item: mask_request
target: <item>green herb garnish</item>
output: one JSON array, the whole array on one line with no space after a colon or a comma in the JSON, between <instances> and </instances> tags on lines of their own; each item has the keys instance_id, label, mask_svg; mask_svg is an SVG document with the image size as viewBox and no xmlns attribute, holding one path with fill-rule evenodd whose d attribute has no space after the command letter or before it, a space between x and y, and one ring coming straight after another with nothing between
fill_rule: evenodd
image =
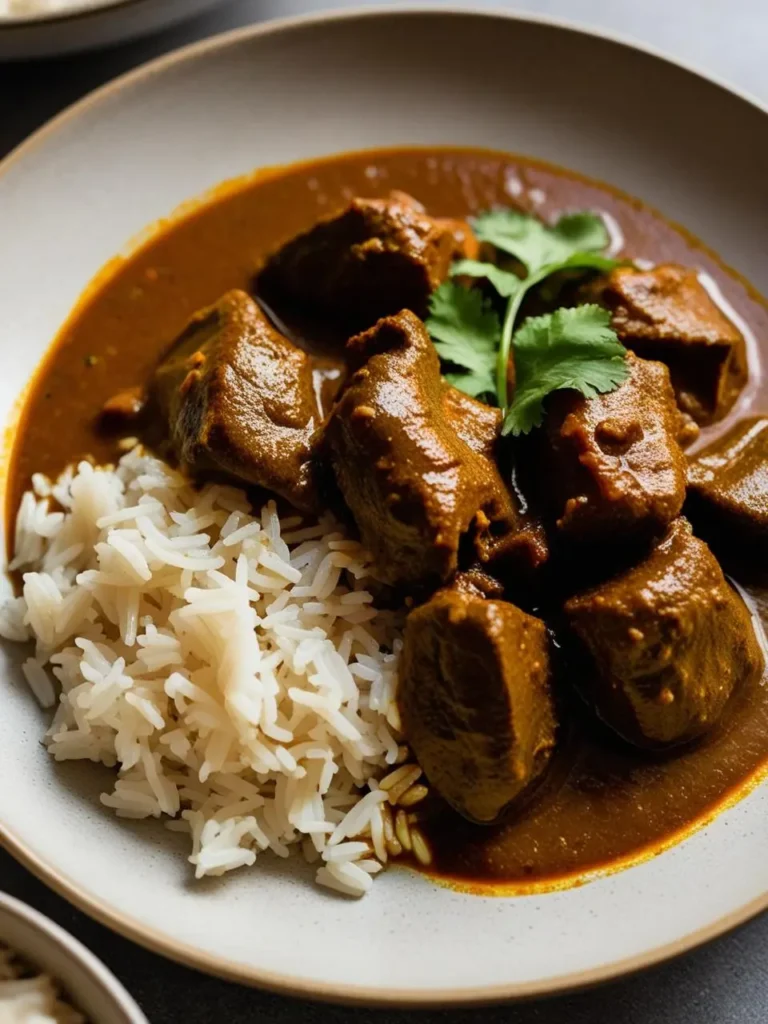
<instances>
[{"instance_id":1,"label":"green herb garnish","mask_svg":"<svg viewBox=\"0 0 768 1024\"><path fill-rule=\"evenodd\" d=\"M560 308L550 314L528 318L515 335L514 341L516 378L514 399L507 413L503 428L503 433L523 434L540 425L543 418L543 399L553 391L566 388L577 390L587 398L613 390L625 380L628 374L625 349L610 326L611 317L608 311L597 305L590 304L572 308Z\"/></svg>"},{"instance_id":2,"label":"green herb garnish","mask_svg":"<svg viewBox=\"0 0 768 1024\"><path fill-rule=\"evenodd\" d=\"M478 290L465 288L454 281L445 282L433 293L427 325L442 359L456 368L447 375L453 384L471 395L494 394L506 417L504 431L523 434L541 422L543 399L553 390L570 386L588 397L617 387L626 377L625 350L610 327L610 316L595 306L558 310L543 317L530 318L516 330L518 316L525 296L549 277L564 271L612 270L619 263L601 254L610 241L602 218L590 212L566 214L551 227L529 215L511 210L494 210L476 217L473 226L478 238L517 260L525 272L524 277L488 262L462 259L451 267L451 276L467 276L487 280L508 304L502 322ZM509 402L508 367L513 348L515 353L516 389L513 403ZM533 353L541 348L540 358Z\"/></svg>"},{"instance_id":3,"label":"green herb garnish","mask_svg":"<svg viewBox=\"0 0 768 1024\"><path fill-rule=\"evenodd\" d=\"M493 372L501 333L501 323L491 305L477 289L468 289L452 281L446 281L432 294L430 306L431 312L427 325L441 359L460 369L453 373L446 373L446 379L473 397L483 394L494 394Z\"/></svg>"},{"instance_id":4,"label":"green herb garnish","mask_svg":"<svg viewBox=\"0 0 768 1024\"><path fill-rule=\"evenodd\" d=\"M563 215L552 227L534 217L509 209L487 211L475 219L473 226L478 240L491 243L498 249L518 259L525 267L529 276L547 265L561 264L577 253L591 253L603 251L609 243L609 237L602 218L592 212L582 212Z\"/></svg>"},{"instance_id":5,"label":"green herb garnish","mask_svg":"<svg viewBox=\"0 0 768 1024\"><path fill-rule=\"evenodd\" d=\"M501 296L509 298L517 292L523 284L522 279L514 273L502 269L494 264L467 259L453 263L450 271L452 276L467 276L477 278L487 278Z\"/></svg>"}]
</instances>

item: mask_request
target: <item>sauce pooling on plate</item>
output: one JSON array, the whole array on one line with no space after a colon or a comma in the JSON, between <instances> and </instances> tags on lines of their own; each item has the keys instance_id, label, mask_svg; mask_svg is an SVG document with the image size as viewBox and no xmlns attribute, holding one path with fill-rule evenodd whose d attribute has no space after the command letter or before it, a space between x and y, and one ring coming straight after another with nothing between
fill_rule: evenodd
<instances>
[{"instance_id":1,"label":"sauce pooling on plate","mask_svg":"<svg viewBox=\"0 0 768 1024\"><path fill-rule=\"evenodd\" d=\"M637 201L567 172L517 157L465 149L403 150L351 154L266 172L228 186L105 271L76 308L33 383L14 449L8 500L12 517L34 471L54 477L77 457L115 461L115 436L104 430L103 408L118 418L146 399L155 416L145 438L198 472L229 474L310 514L342 500L395 596L421 604L407 631L401 702L406 732L434 789L418 813L436 873L470 886L521 888L550 885L654 852L706 818L760 775L768 758L768 698L750 612L698 534L710 540L762 618L768 591L741 566L743 551L719 551L720 533L742 521L764 541L763 526L737 486L759 466L760 429L746 432L751 461L733 485L718 478L717 452L741 445L740 420L766 410L757 340L768 337L768 308L698 242ZM631 352L617 389L589 399L564 389L547 400L545 424L515 443L514 490L497 409L448 386L422 321L429 316L429 297L457 259L490 261L509 275L521 268L468 228L467 218L508 206L551 223L568 211L599 211L610 232L608 254L635 262L576 282L558 280L573 308L590 304L609 312L613 332ZM431 547L408 513L392 514L392 465L406 467L397 478L397 501L431 511L436 452L452 473L451 506L439 505ZM307 441L330 414L325 431L334 473L330 485ZM210 357L236 369L248 415L241 417ZM395 261L392 254L414 233L420 258ZM689 651L670 620L711 643ZM448 691L455 720L448 734L437 726ZM269 474L253 455L254 439L270 448ZM546 295L534 294L523 312L546 315ZM525 695L505 686L510 674L525 671ZM170 439L150 436L160 421L172 424ZM685 507L687 459L693 459L692 492ZM612 469L617 458L630 468L631 484ZM316 223L347 208L329 227ZM482 701L472 676L482 670ZM640 593L666 594L643 605ZM499 299L481 284L484 303Z\"/></svg>"}]
</instances>

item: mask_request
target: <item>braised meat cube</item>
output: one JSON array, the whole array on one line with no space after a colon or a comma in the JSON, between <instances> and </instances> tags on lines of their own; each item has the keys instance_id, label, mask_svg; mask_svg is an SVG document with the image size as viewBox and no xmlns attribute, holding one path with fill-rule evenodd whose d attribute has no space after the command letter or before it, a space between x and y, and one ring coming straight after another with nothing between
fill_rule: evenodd
<instances>
[{"instance_id":1,"label":"braised meat cube","mask_svg":"<svg viewBox=\"0 0 768 1024\"><path fill-rule=\"evenodd\" d=\"M451 589L471 594L477 597L500 599L504 597L505 588L501 582L483 570L479 565L475 564L468 569L462 571L456 575L450 585Z\"/></svg>"},{"instance_id":2,"label":"braised meat cube","mask_svg":"<svg viewBox=\"0 0 768 1024\"><path fill-rule=\"evenodd\" d=\"M313 435L318 424L310 358L276 330L250 296L237 290L225 294L216 304L196 314L159 363L150 387L150 402L167 427L168 444L177 461L193 473L219 470L245 483L264 487L283 497L300 510L309 511L317 507L313 478Z\"/></svg>"},{"instance_id":3,"label":"braised meat cube","mask_svg":"<svg viewBox=\"0 0 768 1024\"><path fill-rule=\"evenodd\" d=\"M581 542L605 544L644 540L662 531L681 511L685 495L685 458L676 438L682 424L665 365L640 359L628 353L630 377L615 391L589 399L570 389L557 392L550 397L545 428L538 451L540 479L559 533L564 537Z\"/></svg>"},{"instance_id":4,"label":"braised meat cube","mask_svg":"<svg viewBox=\"0 0 768 1024\"><path fill-rule=\"evenodd\" d=\"M489 458L495 457L500 438L503 417L500 409L488 406L445 382L443 390L443 404L445 415L460 438L474 451Z\"/></svg>"},{"instance_id":5,"label":"braised meat cube","mask_svg":"<svg viewBox=\"0 0 768 1024\"><path fill-rule=\"evenodd\" d=\"M746 382L748 371L744 338L736 327L717 306L694 270L667 263L647 271L621 266L598 283L595 297L612 311L613 326L622 342L642 357L667 363L680 408L700 424L706 424L721 418L730 409Z\"/></svg>"},{"instance_id":6,"label":"braised meat cube","mask_svg":"<svg viewBox=\"0 0 768 1024\"><path fill-rule=\"evenodd\" d=\"M760 555L763 559L768 553L768 417L742 419L720 439L704 449L688 464L688 503L686 508L696 527L715 545L721 545L747 556Z\"/></svg>"},{"instance_id":7,"label":"braised meat cube","mask_svg":"<svg viewBox=\"0 0 768 1024\"><path fill-rule=\"evenodd\" d=\"M525 524L493 460L469 446L455 431L446 413L445 394L437 354L422 323L408 310L380 321L374 328L351 339L346 347L350 365L358 367L347 382L328 421L325 436L336 480L366 545L375 557L379 574L386 582L414 588L439 586L456 572L461 558L487 565L506 558L528 560L529 537L522 531Z\"/></svg>"},{"instance_id":8,"label":"braised meat cube","mask_svg":"<svg viewBox=\"0 0 768 1024\"><path fill-rule=\"evenodd\" d=\"M707 731L717 721L734 687L756 676L763 668L763 659L746 605L725 579L720 566L704 542L693 536L689 522L679 517L644 561L622 574L570 600L565 605L567 619L591 657L591 671L584 673L584 689L604 721L631 743L644 747L659 747L685 742Z\"/></svg>"},{"instance_id":9,"label":"braised meat cube","mask_svg":"<svg viewBox=\"0 0 768 1024\"><path fill-rule=\"evenodd\" d=\"M352 331L371 327L378 319L407 309L426 317L430 293L446 278L452 260L473 253L477 244L468 226L463 222L430 217L419 203L405 193L394 192L384 199L355 198L344 211L320 222L285 245L269 259L258 280L258 286L277 306L286 301L320 314Z\"/></svg>"},{"instance_id":10,"label":"braised meat cube","mask_svg":"<svg viewBox=\"0 0 768 1024\"><path fill-rule=\"evenodd\" d=\"M494 823L543 772L554 748L556 724L550 688L548 637L544 623L505 601L486 600L470 584L464 587L460 584L438 592L430 601L411 612L407 618L398 689L398 704L407 738L432 787L463 816L481 823Z\"/></svg>"},{"instance_id":11,"label":"braised meat cube","mask_svg":"<svg viewBox=\"0 0 768 1024\"><path fill-rule=\"evenodd\" d=\"M509 447L503 455L500 450L501 429L504 416L498 408L490 407L447 383L444 383L444 407L446 415L456 433L474 451L496 462L502 475L511 482L519 518L517 532L509 540L507 553L511 558L513 567L523 571L529 577L549 561L550 553L543 522L520 491L518 483L516 466Z\"/></svg>"}]
</instances>

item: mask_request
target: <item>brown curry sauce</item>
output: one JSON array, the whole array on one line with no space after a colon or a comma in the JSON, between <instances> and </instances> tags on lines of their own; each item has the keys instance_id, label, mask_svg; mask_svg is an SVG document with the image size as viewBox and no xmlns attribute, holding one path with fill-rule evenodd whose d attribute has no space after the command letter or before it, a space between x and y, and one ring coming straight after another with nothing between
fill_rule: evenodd
<instances>
[{"instance_id":1,"label":"brown curry sauce","mask_svg":"<svg viewBox=\"0 0 768 1024\"><path fill-rule=\"evenodd\" d=\"M95 430L101 405L118 390L145 383L159 355L193 313L233 287L248 288L262 257L353 195L380 196L394 188L408 192L439 216L464 217L494 205L514 205L548 219L565 209L590 208L606 213L623 238L622 254L633 258L695 266L714 279L724 298L758 338L768 338L768 306L699 242L636 200L574 174L526 159L485 151L446 148L386 150L344 155L281 169L271 169L221 187L178 218L163 224L133 255L113 261L91 285L62 330L34 380L24 403L10 463L7 513L12 521L32 471L55 475L76 457L90 455L101 461L115 460L114 441ZM565 716L561 748L543 785L516 819L492 828L472 825L450 812L439 811L425 824L435 856L434 873L464 886L498 892L537 890L574 882L586 874L654 854L699 825L762 776L768 764L768 687L755 684L737 690L715 730L692 746L660 756L630 749L601 725L576 699ZM749 387L726 422L703 431L701 444L713 441L737 417L768 407L768 395ZM764 621L768 615L768 589L748 588Z\"/></svg>"}]
</instances>

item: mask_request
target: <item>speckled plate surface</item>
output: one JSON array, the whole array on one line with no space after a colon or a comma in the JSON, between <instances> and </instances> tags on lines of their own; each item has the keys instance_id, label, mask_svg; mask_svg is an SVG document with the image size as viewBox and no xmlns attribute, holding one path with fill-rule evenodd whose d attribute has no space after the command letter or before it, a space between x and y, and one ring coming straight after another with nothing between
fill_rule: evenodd
<instances>
[{"instance_id":1,"label":"speckled plate surface","mask_svg":"<svg viewBox=\"0 0 768 1024\"><path fill-rule=\"evenodd\" d=\"M89 279L142 228L218 182L260 166L348 149L404 143L457 143L533 154L604 180L645 199L702 238L765 293L768 287L762 218L768 205L768 117L755 104L656 56L556 24L474 12L388 10L306 19L240 31L169 56L105 88L52 123L0 166L0 414L6 421L46 347ZM132 827L109 817L95 799L103 778L91 765L53 766L39 743L46 721L24 689L10 651L0 661L0 836L11 851L67 897L112 927L169 956L234 979L297 994L392 1004L450 1004L526 996L584 985L653 963L714 936L768 905L768 787L759 787L703 830L654 859L579 887L540 896L493 898L457 893L407 871L390 872L362 902L348 902L311 887L307 873L263 860L259 869L195 887L190 882L182 840L152 823Z\"/></svg>"}]
</instances>

